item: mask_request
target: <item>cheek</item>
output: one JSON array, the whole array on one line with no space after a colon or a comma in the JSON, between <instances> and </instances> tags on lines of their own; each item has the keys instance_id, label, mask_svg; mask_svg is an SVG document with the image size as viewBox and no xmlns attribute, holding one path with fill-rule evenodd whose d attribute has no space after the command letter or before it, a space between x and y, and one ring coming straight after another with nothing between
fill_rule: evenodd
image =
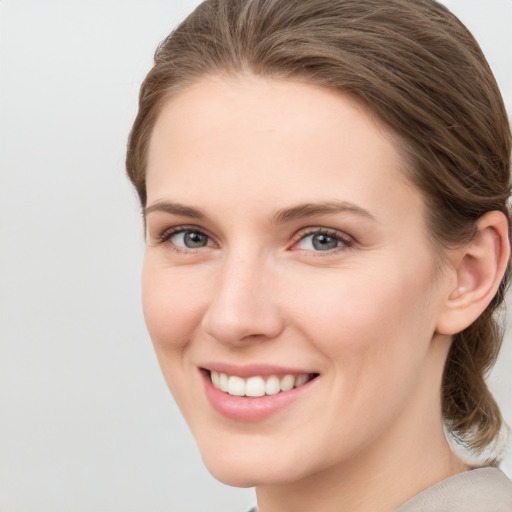
<instances>
[{"instance_id":1,"label":"cheek","mask_svg":"<svg viewBox=\"0 0 512 512\"><path fill-rule=\"evenodd\" d=\"M310 293L296 298L294 307L300 312L300 328L333 365L339 370L338 375L346 376L348 371L352 377L374 380L381 378L383 373L387 375L395 368L401 368L416 364L428 348L435 326L435 316L431 301L427 299L432 282L429 274L421 276L411 268L399 267L400 271L381 273L358 272L354 271L345 275L331 276L316 282Z\"/></svg>"},{"instance_id":2,"label":"cheek","mask_svg":"<svg viewBox=\"0 0 512 512\"><path fill-rule=\"evenodd\" d=\"M339 438L352 439L353 447L376 438L387 426L391 425L407 406L419 385L432 338L435 315L430 301L418 293L418 289L428 290L428 279L419 278L407 270L391 275L372 276L360 274L354 279L331 279L323 283L317 281L313 293L296 299L295 306L301 315L296 315L298 327L311 344L321 353L329 368L325 373L327 393L316 429L327 436L331 429L335 430ZM342 441L338 447L330 446L333 456L339 456L340 451L348 448Z\"/></svg>"},{"instance_id":3,"label":"cheek","mask_svg":"<svg viewBox=\"0 0 512 512\"><path fill-rule=\"evenodd\" d=\"M198 287L194 280L185 272L153 263L150 258L145 258L142 276L142 298L144 315L148 330L159 357L161 351L171 351L183 349L190 340L191 335L201 321L202 313L201 297L205 296Z\"/></svg>"},{"instance_id":4,"label":"cheek","mask_svg":"<svg viewBox=\"0 0 512 512\"><path fill-rule=\"evenodd\" d=\"M204 296L198 283L191 282L190 276L186 272L153 262L150 258L145 258L142 276L142 298L144 315L148 331L150 335L158 361L167 384L178 405L187 418L186 410L193 403L197 402L191 395L191 388L185 375L190 375L191 365L186 356L188 347L202 318L202 308L201 301Z\"/></svg>"}]
</instances>

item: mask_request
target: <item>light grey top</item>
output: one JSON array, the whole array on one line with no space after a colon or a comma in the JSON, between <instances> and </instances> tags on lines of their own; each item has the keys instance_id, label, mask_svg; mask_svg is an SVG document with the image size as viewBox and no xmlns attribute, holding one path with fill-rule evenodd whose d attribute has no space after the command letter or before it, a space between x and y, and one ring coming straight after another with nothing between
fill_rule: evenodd
<instances>
[{"instance_id":1,"label":"light grey top","mask_svg":"<svg viewBox=\"0 0 512 512\"><path fill-rule=\"evenodd\" d=\"M512 512L512 483L502 471L496 468L486 467L476 469L459 474L442 481L427 489L414 497L396 510L396 512Z\"/></svg>"},{"instance_id":2,"label":"light grey top","mask_svg":"<svg viewBox=\"0 0 512 512\"><path fill-rule=\"evenodd\" d=\"M472 470L451 477L436 484L417 495L398 508L395 512L512 512L512 483L502 471L496 468L486 467ZM255 507L248 512L258 512Z\"/></svg>"}]
</instances>

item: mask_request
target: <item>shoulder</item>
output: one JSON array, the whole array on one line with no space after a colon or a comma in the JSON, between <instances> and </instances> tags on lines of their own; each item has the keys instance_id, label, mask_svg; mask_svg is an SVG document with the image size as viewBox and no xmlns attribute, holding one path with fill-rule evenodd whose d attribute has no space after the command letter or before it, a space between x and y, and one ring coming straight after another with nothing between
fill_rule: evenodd
<instances>
[{"instance_id":1,"label":"shoulder","mask_svg":"<svg viewBox=\"0 0 512 512\"><path fill-rule=\"evenodd\" d=\"M400 507L394 512L512 512L512 483L502 471L496 468L486 467L465 472L447 479L423 491ZM258 512L255 506L246 512Z\"/></svg>"},{"instance_id":2,"label":"shoulder","mask_svg":"<svg viewBox=\"0 0 512 512\"><path fill-rule=\"evenodd\" d=\"M496 468L486 467L468 471L447 479L425 490L401 506L396 512L512 512L512 483L502 471Z\"/></svg>"}]
</instances>

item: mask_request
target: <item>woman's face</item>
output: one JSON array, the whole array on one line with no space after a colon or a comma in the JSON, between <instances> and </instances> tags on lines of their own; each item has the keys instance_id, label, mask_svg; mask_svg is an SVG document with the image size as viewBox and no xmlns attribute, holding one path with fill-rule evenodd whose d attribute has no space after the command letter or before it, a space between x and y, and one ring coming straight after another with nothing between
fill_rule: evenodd
<instances>
[{"instance_id":1,"label":"woman's face","mask_svg":"<svg viewBox=\"0 0 512 512\"><path fill-rule=\"evenodd\" d=\"M401 173L403 163L390 135L350 98L311 85L245 76L226 79L215 77L202 80L174 97L162 110L150 141L147 178L147 246L143 275L143 299L145 318L164 376L199 445L204 461L214 476L227 483L242 486L293 481L380 452L398 439L405 445L424 428L433 428L431 418L439 413L439 384L448 342L434 333L449 282L437 271L425 224L422 196Z\"/></svg>"}]
</instances>

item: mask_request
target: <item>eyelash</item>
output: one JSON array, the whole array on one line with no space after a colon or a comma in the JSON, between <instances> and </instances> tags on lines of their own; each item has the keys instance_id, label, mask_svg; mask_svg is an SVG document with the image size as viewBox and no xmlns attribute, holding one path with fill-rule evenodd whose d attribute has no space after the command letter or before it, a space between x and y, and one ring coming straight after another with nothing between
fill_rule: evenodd
<instances>
[{"instance_id":1,"label":"eyelash","mask_svg":"<svg viewBox=\"0 0 512 512\"><path fill-rule=\"evenodd\" d=\"M335 240L341 244L339 246L330 250L321 251L317 251L302 249L294 249L297 250L303 250L306 252L312 253L316 256L321 256L334 254L334 253L352 248L355 244L355 240L351 237L338 231L322 227L313 229L309 228L305 231L303 231L296 235L292 247L296 245L310 236L320 235L324 235Z\"/></svg>"},{"instance_id":2,"label":"eyelash","mask_svg":"<svg viewBox=\"0 0 512 512\"><path fill-rule=\"evenodd\" d=\"M292 246L292 250L302 250L309 253L315 253L319 256L324 255L330 255L340 250L346 250L352 248L356 243L353 238L338 231L326 228L314 228L316 229L307 228L307 230L301 232L294 236ZM196 250L193 248L184 248L168 242L175 236L181 233L192 232L202 234L212 241L212 237L203 230L194 226L180 226L163 232L157 236L157 241L158 245L167 244L170 250L180 253L188 253ZM333 239L340 243L341 245L331 250L322 251L318 251L303 249L293 249L293 247L310 236L316 235L324 235Z\"/></svg>"},{"instance_id":3,"label":"eyelash","mask_svg":"<svg viewBox=\"0 0 512 512\"><path fill-rule=\"evenodd\" d=\"M168 248L174 252L186 254L195 249L191 248L184 248L168 242L176 235L181 233L192 232L204 235L210 240L213 238L210 236L201 229L194 226L180 226L163 232L157 236L157 241L158 245L167 244Z\"/></svg>"}]
</instances>

